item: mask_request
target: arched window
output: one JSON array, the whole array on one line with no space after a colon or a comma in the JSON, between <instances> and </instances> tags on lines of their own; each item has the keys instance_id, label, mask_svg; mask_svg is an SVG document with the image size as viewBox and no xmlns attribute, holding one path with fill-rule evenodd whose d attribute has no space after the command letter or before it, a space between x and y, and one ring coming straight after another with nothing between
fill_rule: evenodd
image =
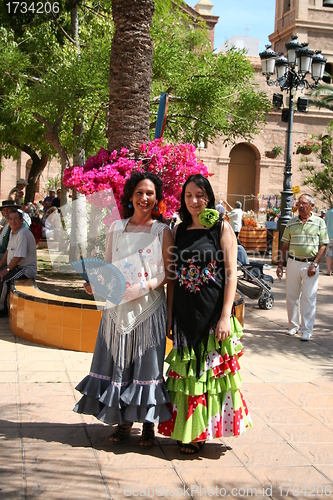
<instances>
[{"instance_id":1,"label":"arched window","mask_svg":"<svg viewBox=\"0 0 333 500\"><path fill-rule=\"evenodd\" d=\"M333 0L323 0L323 6L326 7L333 7Z\"/></svg>"}]
</instances>

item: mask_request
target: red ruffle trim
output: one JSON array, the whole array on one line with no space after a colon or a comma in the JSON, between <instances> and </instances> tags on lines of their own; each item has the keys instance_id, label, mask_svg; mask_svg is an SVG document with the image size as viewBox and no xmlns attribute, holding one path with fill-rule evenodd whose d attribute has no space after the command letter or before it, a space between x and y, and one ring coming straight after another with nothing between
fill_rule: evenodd
<instances>
[{"instance_id":1,"label":"red ruffle trim","mask_svg":"<svg viewBox=\"0 0 333 500\"><path fill-rule=\"evenodd\" d=\"M218 355L218 360L215 358L205 362L205 371L212 369L215 378L220 378L228 374L234 374L240 370L240 365L237 359L244 353L241 351L236 355L230 357L227 353L223 358L221 355ZM183 379L185 378L174 370L170 369L168 376L169 378L178 379ZM201 375L204 373L202 370ZM218 364L215 363L218 362Z\"/></svg>"}]
</instances>

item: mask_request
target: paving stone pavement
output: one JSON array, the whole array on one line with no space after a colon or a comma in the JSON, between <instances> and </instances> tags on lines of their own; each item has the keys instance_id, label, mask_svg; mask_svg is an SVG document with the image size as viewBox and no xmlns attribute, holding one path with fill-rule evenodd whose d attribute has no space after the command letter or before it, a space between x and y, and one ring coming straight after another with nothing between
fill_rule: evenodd
<instances>
[{"instance_id":1,"label":"paving stone pavement","mask_svg":"<svg viewBox=\"0 0 333 500\"><path fill-rule=\"evenodd\" d=\"M271 311L259 310L256 301L246 300L242 390L248 405L255 426L241 437L220 439L207 443L201 455L185 459L171 440L158 435L154 448L147 450L139 449L140 426L136 424L129 439L122 446L109 443L110 428L91 417L74 414L72 409L79 396L74 387L88 372L92 355L44 347L28 343L11 334L8 319L0 319L0 499L77 500L135 498L259 498L333 499L333 300L333 277L324 275L325 265L320 274L316 326L311 342L300 342L300 336L290 337L286 335L285 280L273 282L275 305Z\"/></svg>"}]
</instances>

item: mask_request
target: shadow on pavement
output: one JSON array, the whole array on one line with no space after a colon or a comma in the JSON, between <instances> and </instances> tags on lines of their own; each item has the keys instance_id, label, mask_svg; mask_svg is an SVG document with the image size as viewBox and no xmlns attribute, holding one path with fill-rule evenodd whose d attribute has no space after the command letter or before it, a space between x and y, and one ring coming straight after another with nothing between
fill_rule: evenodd
<instances>
[{"instance_id":1,"label":"shadow on pavement","mask_svg":"<svg viewBox=\"0 0 333 500\"><path fill-rule=\"evenodd\" d=\"M115 455L123 455L127 453L135 453L141 455L151 455L168 461L176 459L200 459L200 457L204 457L214 460L219 459L232 449L229 446L223 445L218 441L207 443L199 455L188 456L180 453L180 450L175 441L156 434L155 444L152 448L146 449L139 448L139 438L141 435L141 428L137 427L133 428L131 435L125 442L120 445L113 444L109 441L109 437L112 433L112 426L97 424L86 425L82 424L36 423L24 423L22 426L17 422L5 420L0 420L1 433L3 437L2 446L2 452L5 456L13 446L13 438L19 440L21 437L23 444L23 448L27 447L31 450L35 450L36 455L44 448L41 442L57 443L75 448L83 448L92 449L100 451L111 452ZM6 451L6 440L8 440L8 447Z\"/></svg>"}]
</instances>

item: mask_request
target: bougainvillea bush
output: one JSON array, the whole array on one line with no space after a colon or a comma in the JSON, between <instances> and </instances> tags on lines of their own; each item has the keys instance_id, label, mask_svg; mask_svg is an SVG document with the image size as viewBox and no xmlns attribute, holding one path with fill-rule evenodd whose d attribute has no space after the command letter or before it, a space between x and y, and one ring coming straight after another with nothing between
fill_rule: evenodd
<instances>
[{"instance_id":1,"label":"bougainvillea bush","mask_svg":"<svg viewBox=\"0 0 333 500\"><path fill-rule=\"evenodd\" d=\"M164 200L167 207L163 217L170 218L179 209L182 186L189 175L200 173L206 177L210 176L206 166L195 155L196 148L190 144L165 144L162 139L156 139L152 142L140 144L140 158L134 158L127 149L123 149L118 153L114 151L110 153L102 147L96 155L89 158L83 167L78 166L70 167L65 170L63 182L65 186L89 197L95 193L103 193L103 197L98 198L104 203L106 193L110 193L110 200L114 198L121 214L121 199L124 185L133 170L153 172L159 176L163 182L164 190Z\"/></svg>"}]
</instances>

